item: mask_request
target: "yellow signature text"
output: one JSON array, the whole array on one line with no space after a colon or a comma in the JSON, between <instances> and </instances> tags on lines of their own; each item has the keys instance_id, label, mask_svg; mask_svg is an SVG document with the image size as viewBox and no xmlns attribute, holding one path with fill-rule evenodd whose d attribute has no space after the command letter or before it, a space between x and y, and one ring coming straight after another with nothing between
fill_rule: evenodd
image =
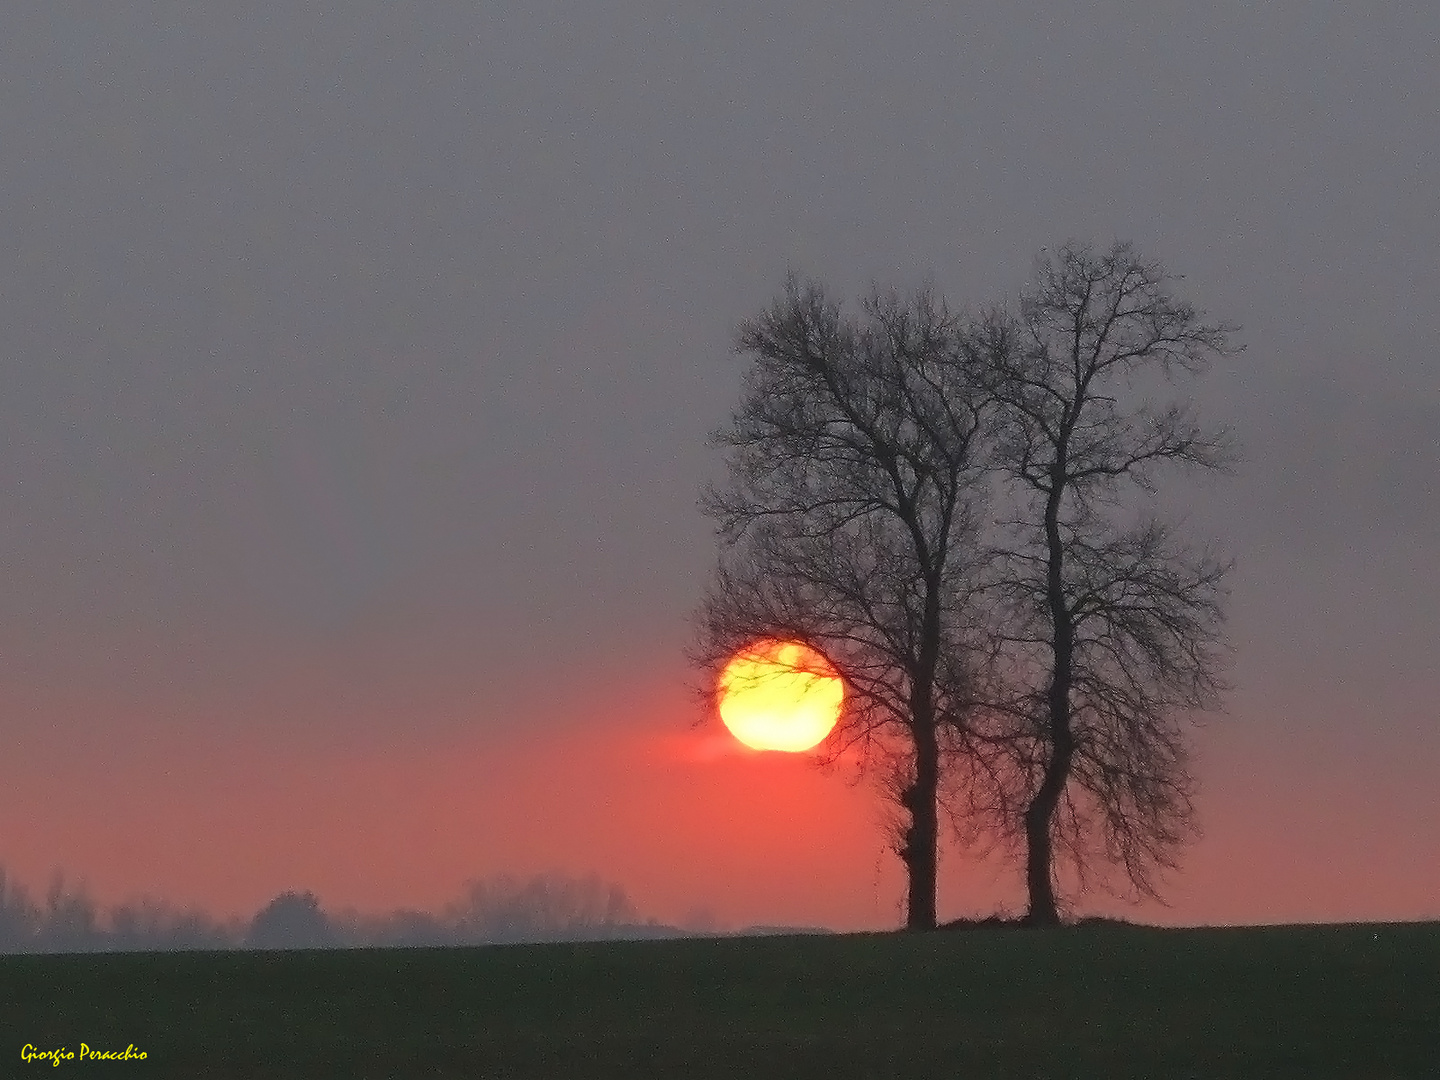
<instances>
[{"instance_id":1,"label":"yellow signature text","mask_svg":"<svg viewBox=\"0 0 1440 1080\"><path fill-rule=\"evenodd\" d=\"M64 1047L48 1050L41 1050L28 1043L22 1048L21 1055L23 1062L40 1062L47 1061L53 1066L58 1066L63 1062L92 1060L91 1061L109 1060L114 1061L145 1060L148 1055L131 1044L124 1050L105 1050L91 1047L82 1041L78 1053Z\"/></svg>"}]
</instances>

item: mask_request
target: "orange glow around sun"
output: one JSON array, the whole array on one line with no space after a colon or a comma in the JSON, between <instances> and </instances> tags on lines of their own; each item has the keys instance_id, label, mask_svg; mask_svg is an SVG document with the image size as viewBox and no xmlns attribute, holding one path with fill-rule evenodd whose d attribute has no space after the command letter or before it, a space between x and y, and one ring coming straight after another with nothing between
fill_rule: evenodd
<instances>
[{"instance_id":1,"label":"orange glow around sun","mask_svg":"<svg viewBox=\"0 0 1440 1080\"><path fill-rule=\"evenodd\" d=\"M844 693L842 680L822 654L800 643L767 640L758 642L735 655L725 667L718 680L719 710L724 724L739 741L755 749L800 752L818 745L829 733L837 721Z\"/></svg>"}]
</instances>

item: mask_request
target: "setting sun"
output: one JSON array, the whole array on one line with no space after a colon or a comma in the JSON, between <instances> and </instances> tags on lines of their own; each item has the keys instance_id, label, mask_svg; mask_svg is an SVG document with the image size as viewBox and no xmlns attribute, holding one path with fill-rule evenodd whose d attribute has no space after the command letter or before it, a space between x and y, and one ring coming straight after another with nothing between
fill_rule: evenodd
<instances>
[{"instance_id":1,"label":"setting sun","mask_svg":"<svg viewBox=\"0 0 1440 1080\"><path fill-rule=\"evenodd\" d=\"M755 749L797 752L813 748L829 734L838 717L844 693L842 680L822 654L802 644L763 640L735 655L726 666L719 678L719 711L724 724L739 741Z\"/></svg>"}]
</instances>

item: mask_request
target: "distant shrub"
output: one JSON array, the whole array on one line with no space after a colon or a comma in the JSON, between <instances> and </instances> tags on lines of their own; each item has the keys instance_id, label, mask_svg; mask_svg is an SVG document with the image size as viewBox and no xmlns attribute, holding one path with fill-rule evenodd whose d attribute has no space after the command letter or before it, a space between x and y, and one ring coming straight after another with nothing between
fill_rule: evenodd
<instances>
[{"instance_id":1,"label":"distant shrub","mask_svg":"<svg viewBox=\"0 0 1440 1080\"><path fill-rule=\"evenodd\" d=\"M329 947L338 943L333 927L319 905L318 898L311 892L286 891L277 896L253 918L245 940L247 947L262 949L300 949Z\"/></svg>"}]
</instances>

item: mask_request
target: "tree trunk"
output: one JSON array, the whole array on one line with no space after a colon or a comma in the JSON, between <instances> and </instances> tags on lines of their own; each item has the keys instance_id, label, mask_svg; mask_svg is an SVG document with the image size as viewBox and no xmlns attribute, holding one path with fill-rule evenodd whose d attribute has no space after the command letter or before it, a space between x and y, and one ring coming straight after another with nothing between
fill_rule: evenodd
<instances>
[{"instance_id":1,"label":"tree trunk","mask_svg":"<svg viewBox=\"0 0 1440 1080\"><path fill-rule=\"evenodd\" d=\"M1051 620L1053 663L1047 705L1050 752L1042 782L1025 815L1027 851L1026 879L1029 905L1024 921L1028 925L1058 925L1060 921L1053 880L1053 847L1052 826L1055 812L1069 777L1074 748L1069 699L1073 664L1074 630L1063 584L1064 549L1059 528L1059 515L1064 482L1064 460L1062 456L1052 470L1052 485L1046 508L1045 521L1048 560L1047 599Z\"/></svg>"},{"instance_id":2,"label":"tree trunk","mask_svg":"<svg viewBox=\"0 0 1440 1080\"><path fill-rule=\"evenodd\" d=\"M914 783L903 793L902 800L911 817L901 854L908 874L907 930L928 930L937 927L938 814L937 809L939 771L937 738L932 722L920 722L918 717L915 729L916 751L916 775Z\"/></svg>"},{"instance_id":3,"label":"tree trunk","mask_svg":"<svg viewBox=\"0 0 1440 1080\"><path fill-rule=\"evenodd\" d=\"M1029 906L1024 921L1027 925L1059 925L1059 912L1053 884L1053 844L1051 831L1054 814L1068 777L1072 754L1067 731L1066 744L1063 749L1057 747L1048 764L1040 789L1025 814L1027 849L1026 880Z\"/></svg>"},{"instance_id":4,"label":"tree trunk","mask_svg":"<svg viewBox=\"0 0 1440 1080\"><path fill-rule=\"evenodd\" d=\"M921 562L929 564L920 651L910 690L911 721L915 750L915 779L902 798L912 820L907 831L904 857L909 879L906 929L911 930L929 930L937 927L938 819L939 752L933 696L935 675L940 645L940 578L943 562L931 563L923 537L918 527L914 529L916 546Z\"/></svg>"}]
</instances>

